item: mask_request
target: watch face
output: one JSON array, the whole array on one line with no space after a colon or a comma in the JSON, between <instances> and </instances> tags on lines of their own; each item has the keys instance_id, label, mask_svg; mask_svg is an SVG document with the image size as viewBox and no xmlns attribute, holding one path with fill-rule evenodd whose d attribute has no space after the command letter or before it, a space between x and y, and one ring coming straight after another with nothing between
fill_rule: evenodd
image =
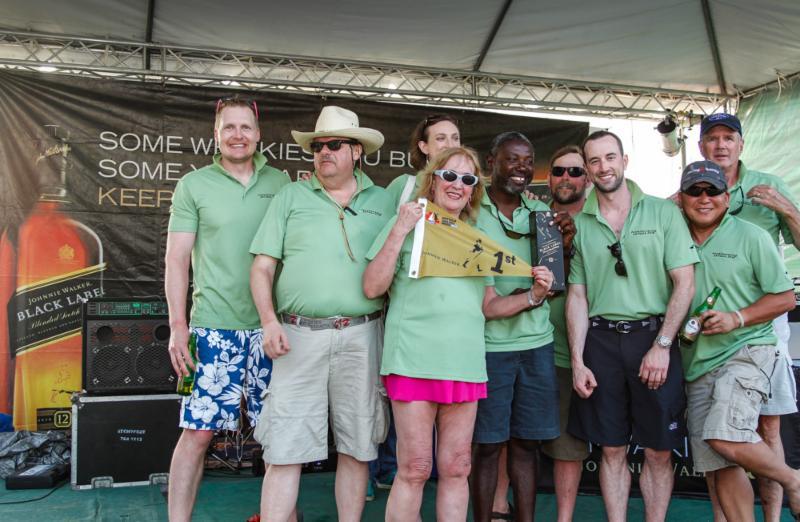
<instances>
[{"instance_id":1,"label":"watch face","mask_svg":"<svg viewBox=\"0 0 800 522\"><path fill-rule=\"evenodd\" d=\"M665 336L658 336L656 340L657 344L658 344L663 347L667 348L671 347L672 343L671 339Z\"/></svg>"}]
</instances>

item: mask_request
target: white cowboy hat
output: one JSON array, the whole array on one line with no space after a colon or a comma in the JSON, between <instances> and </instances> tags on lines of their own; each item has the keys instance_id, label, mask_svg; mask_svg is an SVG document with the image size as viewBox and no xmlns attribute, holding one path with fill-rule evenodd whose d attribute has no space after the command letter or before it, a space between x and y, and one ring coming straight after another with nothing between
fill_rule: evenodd
<instances>
[{"instance_id":1,"label":"white cowboy hat","mask_svg":"<svg viewBox=\"0 0 800 522\"><path fill-rule=\"evenodd\" d=\"M322 109L318 118L313 132L302 132L295 130L290 131L294 139L306 152L311 152L309 145L314 138L325 137L333 137L350 138L356 140L363 146L365 154L369 154L379 149L385 141L382 133L373 129L359 127L359 120L357 115L352 111L336 106L327 106Z\"/></svg>"}]
</instances>

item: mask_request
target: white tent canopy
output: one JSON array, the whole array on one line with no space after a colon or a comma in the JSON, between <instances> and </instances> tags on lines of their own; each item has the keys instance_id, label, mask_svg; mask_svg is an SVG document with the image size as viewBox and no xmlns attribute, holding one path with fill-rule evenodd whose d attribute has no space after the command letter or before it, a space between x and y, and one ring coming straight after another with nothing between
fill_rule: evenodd
<instances>
[{"instance_id":1,"label":"white tent canopy","mask_svg":"<svg viewBox=\"0 0 800 522\"><path fill-rule=\"evenodd\" d=\"M800 72L800 2L793 0L611 0L597 3L583 0L467 0L386 2L343 0L335 3L255 1L227 3L204 0L70 0L4 0L0 25L0 65L24 69L50 64L63 72L198 83L211 82L248 88L283 89L369 98L390 96L400 101L635 117L661 117L665 111L707 113L761 86Z\"/></svg>"}]
</instances>

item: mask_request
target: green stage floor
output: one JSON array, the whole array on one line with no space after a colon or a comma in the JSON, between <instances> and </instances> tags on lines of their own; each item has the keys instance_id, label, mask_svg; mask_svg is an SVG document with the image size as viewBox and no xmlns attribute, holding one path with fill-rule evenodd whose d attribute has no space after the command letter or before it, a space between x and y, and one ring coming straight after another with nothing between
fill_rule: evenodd
<instances>
[{"instance_id":1,"label":"green stage floor","mask_svg":"<svg viewBox=\"0 0 800 522\"><path fill-rule=\"evenodd\" d=\"M48 490L7 491L3 486L0 490L0 521L124 521L129 522L166 521L166 501L158 486L147 486L77 491L73 491L66 484L45 498L34 502L8 504L44 496ZM225 476L218 472L209 472L202 482L193 520L199 522L222 521L244 521L258 510L261 480L248 474ZM303 474L299 502L306 522L336 521L336 513L333 495L333 474L329 473ZM709 502L700 500L673 499L668 514L668 522L699 522L712 520ZM605 521L601 497L580 495L577 502L575 521ZM363 520L367 522L382 521L388 491L377 490L375 500L366 504ZM537 521L553 521L556 516L555 498L550 494L540 494L537 499ZM435 483L429 483L426 489L422 513L424 521L435 521ZM643 504L641 498L631 498L629 506L629 521L640 521L644 519ZM785 508L782 520L791 521L789 511ZM756 520L762 520L759 511Z\"/></svg>"}]
</instances>

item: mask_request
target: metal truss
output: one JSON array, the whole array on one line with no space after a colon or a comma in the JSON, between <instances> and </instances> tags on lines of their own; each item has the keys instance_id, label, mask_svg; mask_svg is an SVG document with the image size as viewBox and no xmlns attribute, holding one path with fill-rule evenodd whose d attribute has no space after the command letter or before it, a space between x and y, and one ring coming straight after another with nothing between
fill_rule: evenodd
<instances>
[{"instance_id":1,"label":"metal truss","mask_svg":"<svg viewBox=\"0 0 800 522\"><path fill-rule=\"evenodd\" d=\"M735 97L717 94L518 76L373 63L174 46L159 44L18 32L0 32L0 67L102 78L267 91L281 91L323 96L338 96L379 101L492 110L508 110L539 113L546 112L585 116L654 119L661 119L668 113L700 116L731 107L737 101Z\"/></svg>"}]
</instances>

